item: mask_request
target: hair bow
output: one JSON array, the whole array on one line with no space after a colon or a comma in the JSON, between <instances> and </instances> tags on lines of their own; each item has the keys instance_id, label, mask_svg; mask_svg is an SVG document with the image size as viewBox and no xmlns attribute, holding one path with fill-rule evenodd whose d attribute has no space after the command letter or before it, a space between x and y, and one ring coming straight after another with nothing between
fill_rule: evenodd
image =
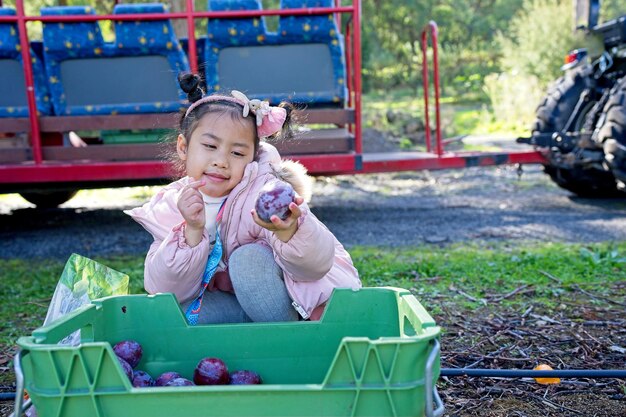
<instances>
[{"instance_id":1,"label":"hair bow","mask_svg":"<svg viewBox=\"0 0 626 417\"><path fill-rule=\"evenodd\" d=\"M240 101L243 106L243 116L247 117L249 113L255 114L258 134L261 137L271 136L281 130L286 118L286 111L283 107L270 106L268 101L262 101L258 99L254 99L250 100L244 93L236 90L232 90L231 93L234 98Z\"/></svg>"}]
</instances>

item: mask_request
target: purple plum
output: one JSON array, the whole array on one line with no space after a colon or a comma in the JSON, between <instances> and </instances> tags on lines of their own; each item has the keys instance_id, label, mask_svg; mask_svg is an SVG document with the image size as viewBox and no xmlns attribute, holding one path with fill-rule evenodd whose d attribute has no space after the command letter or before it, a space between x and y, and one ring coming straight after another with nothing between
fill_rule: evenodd
<instances>
[{"instance_id":1,"label":"purple plum","mask_svg":"<svg viewBox=\"0 0 626 417\"><path fill-rule=\"evenodd\" d=\"M235 371L230 374L230 380L231 378L230 385L240 385L261 384L262 382L260 376L256 373L252 371L246 370L238 370L240 371Z\"/></svg>"},{"instance_id":2,"label":"purple plum","mask_svg":"<svg viewBox=\"0 0 626 417\"><path fill-rule=\"evenodd\" d=\"M162 374L156 379L155 385L158 386L165 386L170 381L177 378L181 378L182 377L179 373L175 372L166 372Z\"/></svg>"},{"instance_id":3,"label":"purple plum","mask_svg":"<svg viewBox=\"0 0 626 417\"><path fill-rule=\"evenodd\" d=\"M271 217L274 215L278 216L281 220L287 219L291 213L289 207L290 203L294 201L295 197L294 191L291 185L285 182L276 180L265 184L260 191L255 204L255 209L260 219L266 222L270 222Z\"/></svg>"},{"instance_id":4,"label":"purple plum","mask_svg":"<svg viewBox=\"0 0 626 417\"><path fill-rule=\"evenodd\" d=\"M113 349L116 355L120 357L130 364L132 368L135 368L141 359L143 351L141 346L138 342L131 340L125 340L116 344Z\"/></svg>"},{"instance_id":5,"label":"purple plum","mask_svg":"<svg viewBox=\"0 0 626 417\"><path fill-rule=\"evenodd\" d=\"M195 384L191 381L187 379L182 377L178 377L173 379L168 382L167 382L166 386L194 386Z\"/></svg>"},{"instance_id":6,"label":"purple plum","mask_svg":"<svg viewBox=\"0 0 626 417\"><path fill-rule=\"evenodd\" d=\"M124 371L131 382L133 381L133 370L129 363L121 357L117 356L117 358L121 365Z\"/></svg>"},{"instance_id":7,"label":"purple plum","mask_svg":"<svg viewBox=\"0 0 626 417\"><path fill-rule=\"evenodd\" d=\"M147 372L140 370L133 371L132 383L134 387L149 387L155 385L155 381Z\"/></svg>"},{"instance_id":8,"label":"purple plum","mask_svg":"<svg viewBox=\"0 0 626 417\"><path fill-rule=\"evenodd\" d=\"M220 359L211 357L201 359L194 371L193 381L198 385L227 385L230 381L230 376L227 368L224 362Z\"/></svg>"}]
</instances>

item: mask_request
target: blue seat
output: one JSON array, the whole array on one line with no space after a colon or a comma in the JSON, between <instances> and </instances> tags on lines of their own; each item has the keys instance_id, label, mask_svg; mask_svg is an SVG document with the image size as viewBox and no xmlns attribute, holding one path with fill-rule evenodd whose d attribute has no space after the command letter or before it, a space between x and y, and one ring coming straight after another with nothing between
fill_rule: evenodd
<instances>
[{"instance_id":1,"label":"blue seat","mask_svg":"<svg viewBox=\"0 0 626 417\"><path fill-rule=\"evenodd\" d=\"M333 14L326 15L310 15L288 16L280 16L278 33L288 42L331 42L338 39L339 32ZM281 0L280 9L314 8L333 7L333 0Z\"/></svg>"},{"instance_id":2,"label":"blue seat","mask_svg":"<svg viewBox=\"0 0 626 417\"><path fill-rule=\"evenodd\" d=\"M266 26L264 17L251 17L249 18L225 19L210 19L208 26L208 37L209 41L222 47L242 45L247 45L262 44L266 39ZM214 11L262 10L262 6L260 0L209 0L208 5L209 10Z\"/></svg>"},{"instance_id":3,"label":"blue seat","mask_svg":"<svg viewBox=\"0 0 626 417\"><path fill-rule=\"evenodd\" d=\"M168 19L148 21L115 21L115 42L104 42L98 22L79 22L45 23L43 29L44 52L55 113L61 115L114 114L165 112L176 111L184 106L185 95L178 86L176 76L180 71L189 71L189 64ZM165 13L163 4L134 4L116 5L113 14L146 13ZM41 14L45 16L57 15L89 15L95 13L92 7L74 6L41 8Z\"/></svg>"},{"instance_id":4,"label":"blue seat","mask_svg":"<svg viewBox=\"0 0 626 417\"><path fill-rule=\"evenodd\" d=\"M77 22L43 23L43 32L44 59L54 111L57 115L72 114L71 109L67 109L61 65L64 61L80 58L89 58L101 56L105 53L104 43L98 22ZM76 15L92 15L96 13L92 7L74 6L64 7L45 7L41 9L41 16Z\"/></svg>"},{"instance_id":5,"label":"blue seat","mask_svg":"<svg viewBox=\"0 0 626 417\"><path fill-rule=\"evenodd\" d=\"M208 25L208 40L205 52L205 78L209 92L236 89L246 92L250 98L266 99L275 104L283 100L310 105L344 106L347 95L345 85L345 62L343 52L343 40L331 15L324 16L280 17L278 33L269 33L262 18L230 19L210 19ZM261 10L260 0L209 0L209 9L214 10ZM282 1L281 8L332 7L331 1Z\"/></svg>"},{"instance_id":6,"label":"blue seat","mask_svg":"<svg viewBox=\"0 0 626 417\"><path fill-rule=\"evenodd\" d=\"M347 89L345 85L345 66L344 39L340 32L333 14L321 15L280 16L279 20L278 33L285 43L306 43L313 44L317 43L324 44L329 48L333 66L334 88L332 93L327 92L313 93L314 101L331 101L335 103L345 102L347 95ZM315 8L328 8L334 6L333 0L281 0L280 9Z\"/></svg>"},{"instance_id":7,"label":"blue seat","mask_svg":"<svg viewBox=\"0 0 626 417\"><path fill-rule=\"evenodd\" d=\"M0 75L2 79L0 86L0 117L28 117L28 110L26 88L18 29L16 23L0 22ZM31 48L30 52L34 83L37 111L39 115L49 115L52 109L41 58L36 55ZM0 8L0 16L12 16L16 15L15 9Z\"/></svg>"},{"instance_id":8,"label":"blue seat","mask_svg":"<svg viewBox=\"0 0 626 417\"><path fill-rule=\"evenodd\" d=\"M177 74L183 71L189 71L189 64L186 56L177 38L172 25L169 19L161 20L139 21L115 21L115 32L119 55L162 55L167 57L172 69ZM164 13L165 13L165 5L158 3L151 3L147 4L119 4L114 7L114 14ZM185 95L180 97L184 99Z\"/></svg>"},{"instance_id":9,"label":"blue seat","mask_svg":"<svg viewBox=\"0 0 626 417\"><path fill-rule=\"evenodd\" d=\"M204 75L207 87L209 93L221 91L219 71L219 58L221 50L227 47L257 45L263 44L266 40L266 27L264 18L254 18L220 19L209 19L207 31L207 43L204 52ZM262 10L261 0L208 0L208 10L216 11Z\"/></svg>"}]
</instances>

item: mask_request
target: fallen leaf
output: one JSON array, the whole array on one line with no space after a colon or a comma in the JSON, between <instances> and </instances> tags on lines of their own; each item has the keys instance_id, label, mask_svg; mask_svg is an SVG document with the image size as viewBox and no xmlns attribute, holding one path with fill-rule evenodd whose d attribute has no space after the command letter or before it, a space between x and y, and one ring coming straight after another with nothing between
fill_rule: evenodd
<instances>
[{"instance_id":1,"label":"fallen leaf","mask_svg":"<svg viewBox=\"0 0 626 417\"><path fill-rule=\"evenodd\" d=\"M537 383L544 385L554 384L558 384L561 382L560 378L534 378ZM550 366L546 364L540 364L533 369L536 370L552 370L554 369Z\"/></svg>"}]
</instances>

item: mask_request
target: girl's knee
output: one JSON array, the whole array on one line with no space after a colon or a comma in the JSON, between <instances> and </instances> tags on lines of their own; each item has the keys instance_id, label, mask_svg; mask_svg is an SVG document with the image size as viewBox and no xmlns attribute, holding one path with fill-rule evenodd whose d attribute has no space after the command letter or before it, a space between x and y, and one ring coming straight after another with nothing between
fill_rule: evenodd
<instances>
[{"instance_id":1,"label":"girl's knee","mask_svg":"<svg viewBox=\"0 0 626 417\"><path fill-rule=\"evenodd\" d=\"M262 244L254 243L243 245L234 250L229 259L229 264L249 263L250 262L252 263L261 259L267 258L271 258L273 261L273 253L272 249Z\"/></svg>"},{"instance_id":2,"label":"girl's knee","mask_svg":"<svg viewBox=\"0 0 626 417\"><path fill-rule=\"evenodd\" d=\"M275 261L272 249L262 244L247 244L236 249L231 255L229 259L229 274L234 284L240 279L261 279L261 275L266 277L273 276L282 279L282 271Z\"/></svg>"}]
</instances>

